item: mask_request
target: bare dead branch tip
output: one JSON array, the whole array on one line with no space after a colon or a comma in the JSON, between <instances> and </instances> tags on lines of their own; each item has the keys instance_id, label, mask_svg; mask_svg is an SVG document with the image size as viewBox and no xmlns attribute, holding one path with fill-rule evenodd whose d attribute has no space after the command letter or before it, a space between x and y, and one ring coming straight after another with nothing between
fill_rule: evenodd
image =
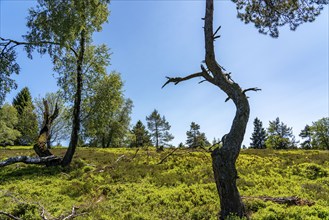
<instances>
[{"instance_id":1,"label":"bare dead branch tip","mask_svg":"<svg viewBox=\"0 0 329 220\"><path fill-rule=\"evenodd\" d=\"M181 82L184 81L197 77L202 77L203 75L203 73L201 72L197 72L199 73L196 73L189 75L185 77L165 77L168 79L164 85L161 87L164 88L167 84L171 83L174 83L176 85Z\"/></svg>"},{"instance_id":2,"label":"bare dead branch tip","mask_svg":"<svg viewBox=\"0 0 329 220\"><path fill-rule=\"evenodd\" d=\"M262 90L256 87L253 88L250 88L243 90L243 94L244 94L249 91L253 91L258 92L256 91L260 91Z\"/></svg>"}]
</instances>

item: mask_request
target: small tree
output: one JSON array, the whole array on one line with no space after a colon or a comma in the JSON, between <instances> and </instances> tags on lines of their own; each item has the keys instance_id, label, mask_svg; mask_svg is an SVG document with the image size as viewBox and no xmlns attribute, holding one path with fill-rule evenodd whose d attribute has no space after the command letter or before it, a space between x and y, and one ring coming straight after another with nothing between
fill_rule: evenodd
<instances>
[{"instance_id":1,"label":"small tree","mask_svg":"<svg viewBox=\"0 0 329 220\"><path fill-rule=\"evenodd\" d=\"M96 82L90 90L90 97L84 100L83 107L85 115L82 123L84 138L89 140L91 146L100 147L118 147L122 145L124 140L129 132L130 116L133 105L131 99L125 99L123 92L123 83L120 74L113 71L111 74L104 76Z\"/></svg>"},{"instance_id":2,"label":"small tree","mask_svg":"<svg viewBox=\"0 0 329 220\"><path fill-rule=\"evenodd\" d=\"M131 147L141 147L151 145L151 141L149 132L146 129L142 122L139 120L133 128L132 131L132 133L134 137L132 144L131 142Z\"/></svg>"},{"instance_id":3,"label":"small tree","mask_svg":"<svg viewBox=\"0 0 329 220\"><path fill-rule=\"evenodd\" d=\"M196 148L201 146L202 147L210 144L205 135L205 133L201 133L200 130L200 125L199 125L194 122L192 122L190 126L190 130L186 132L187 137L186 144L191 148Z\"/></svg>"},{"instance_id":4,"label":"small tree","mask_svg":"<svg viewBox=\"0 0 329 220\"><path fill-rule=\"evenodd\" d=\"M38 135L38 128L37 117L35 113L34 112L34 107L32 103L32 98L29 89L26 87L21 90L13 100L13 105L16 109L18 114L18 122L16 126L16 128L21 134L21 135L15 142L16 144L21 145L30 145L34 143L35 142Z\"/></svg>"},{"instance_id":5,"label":"small tree","mask_svg":"<svg viewBox=\"0 0 329 220\"><path fill-rule=\"evenodd\" d=\"M266 132L264 128L262 126L262 122L256 117L253 124L254 124L254 130L252 134L252 137L250 138L252 142L250 144L251 148L260 149L265 149L266 147L265 143L266 141Z\"/></svg>"},{"instance_id":6,"label":"small tree","mask_svg":"<svg viewBox=\"0 0 329 220\"><path fill-rule=\"evenodd\" d=\"M153 140L153 143L158 151L162 151L163 149L163 145L166 145L174 138L172 134L168 133L171 127L164 117L165 116L161 117L157 110L154 110L150 115L146 117L147 125L148 129L150 130L151 136Z\"/></svg>"},{"instance_id":7,"label":"small tree","mask_svg":"<svg viewBox=\"0 0 329 220\"><path fill-rule=\"evenodd\" d=\"M268 138L266 142L266 146L268 146L268 148L277 149L289 149L296 148L296 142L294 136L292 132L292 128L287 126L287 125L280 121L279 117L277 117L276 120L272 121L269 122L268 133Z\"/></svg>"},{"instance_id":8,"label":"small tree","mask_svg":"<svg viewBox=\"0 0 329 220\"><path fill-rule=\"evenodd\" d=\"M3 146L9 145L13 145L15 140L21 135L19 131L15 129L15 125L16 126L18 122L17 111L14 107L8 104L4 104L0 109L0 145Z\"/></svg>"},{"instance_id":9,"label":"small tree","mask_svg":"<svg viewBox=\"0 0 329 220\"><path fill-rule=\"evenodd\" d=\"M306 125L304 129L301 131L299 135L302 139L306 139L305 141L301 143L301 148L306 149L311 149L312 147L311 142L312 138L312 134L311 127L312 126Z\"/></svg>"},{"instance_id":10,"label":"small tree","mask_svg":"<svg viewBox=\"0 0 329 220\"><path fill-rule=\"evenodd\" d=\"M329 150L329 117L326 117L312 123L311 132L312 130L312 139L311 144L314 148L319 149L325 150Z\"/></svg>"}]
</instances>

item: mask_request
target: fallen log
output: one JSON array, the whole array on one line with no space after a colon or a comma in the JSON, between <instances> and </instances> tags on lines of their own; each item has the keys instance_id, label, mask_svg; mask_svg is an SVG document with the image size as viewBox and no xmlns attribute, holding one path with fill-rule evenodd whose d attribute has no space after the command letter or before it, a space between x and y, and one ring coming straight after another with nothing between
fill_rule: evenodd
<instances>
[{"instance_id":1,"label":"fallen log","mask_svg":"<svg viewBox=\"0 0 329 220\"><path fill-rule=\"evenodd\" d=\"M278 197L260 196L242 196L242 199L259 199L265 201L269 201L274 202L280 204L285 204L289 206L302 206L306 205L308 206L312 206L316 203L305 199L302 199L296 196L288 197Z\"/></svg>"}]
</instances>

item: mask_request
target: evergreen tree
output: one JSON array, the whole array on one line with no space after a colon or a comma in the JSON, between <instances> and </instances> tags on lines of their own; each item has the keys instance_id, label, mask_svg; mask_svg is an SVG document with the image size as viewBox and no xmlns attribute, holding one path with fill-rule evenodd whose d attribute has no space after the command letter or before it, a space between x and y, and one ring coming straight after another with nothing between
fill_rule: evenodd
<instances>
[{"instance_id":1,"label":"evergreen tree","mask_svg":"<svg viewBox=\"0 0 329 220\"><path fill-rule=\"evenodd\" d=\"M151 141L149 132L146 129L142 122L139 120L133 128L132 131L133 136L134 134L134 139L132 143L131 144L132 147L141 147L151 145Z\"/></svg>"},{"instance_id":2,"label":"evergreen tree","mask_svg":"<svg viewBox=\"0 0 329 220\"><path fill-rule=\"evenodd\" d=\"M14 107L8 104L4 104L0 109L0 146L13 145L15 140L20 136L20 132L18 130L14 129L18 122L17 111Z\"/></svg>"},{"instance_id":3,"label":"evergreen tree","mask_svg":"<svg viewBox=\"0 0 329 220\"><path fill-rule=\"evenodd\" d=\"M312 137L311 144L313 148L324 150L329 150L329 117L325 117L315 122L313 122L311 127Z\"/></svg>"},{"instance_id":4,"label":"evergreen tree","mask_svg":"<svg viewBox=\"0 0 329 220\"><path fill-rule=\"evenodd\" d=\"M164 117L165 116L161 117L157 110L154 110L150 115L146 117L147 125L147 126L150 131L153 142L157 150L158 151L164 150L163 149L163 145L166 145L174 138L172 134L168 133L171 127Z\"/></svg>"},{"instance_id":5,"label":"evergreen tree","mask_svg":"<svg viewBox=\"0 0 329 220\"><path fill-rule=\"evenodd\" d=\"M296 144L294 136L292 132L292 128L289 127L282 122L280 122L280 120L277 116L276 120L272 121L269 122L268 135L268 137L266 141L266 145L268 148L279 149L289 149L296 148Z\"/></svg>"},{"instance_id":6,"label":"evergreen tree","mask_svg":"<svg viewBox=\"0 0 329 220\"><path fill-rule=\"evenodd\" d=\"M202 147L210 144L205 135L205 133L201 133L200 130L200 125L199 125L194 122L192 122L190 126L190 130L186 132L187 137L186 144L191 148Z\"/></svg>"},{"instance_id":7,"label":"evergreen tree","mask_svg":"<svg viewBox=\"0 0 329 220\"><path fill-rule=\"evenodd\" d=\"M262 122L256 117L253 124L254 124L254 132L252 133L252 137L250 138L252 142L250 144L251 148L260 149L265 149L266 147L265 143L266 139L266 132L264 128L262 126Z\"/></svg>"},{"instance_id":8,"label":"evergreen tree","mask_svg":"<svg viewBox=\"0 0 329 220\"><path fill-rule=\"evenodd\" d=\"M15 144L20 145L30 145L34 143L38 135L38 126L37 117L35 113L34 112L34 107L32 103L32 98L29 89L26 87L21 90L13 100L13 105L16 109L18 113L18 122L16 126L16 128L21 134L21 135L15 142Z\"/></svg>"},{"instance_id":9,"label":"evergreen tree","mask_svg":"<svg viewBox=\"0 0 329 220\"><path fill-rule=\"evenodd\" d=\"M305 141L301 143L301 147L304 149L311 149L312 147L311 142L312 138L312 134L311 127L312 126L306 125L304 129L303 129L299 135L302 139L306 139Z\"/></svg>"},{"instance_id":10,"label":"evergreen tree","mask_svg":"<svg viewBox=\"0 0 329 220\"><path fill-rule=\"evenodd\" d=\"M16 109L19 115L21 115L25 107L33 105L32 104L32 99L31 94L28 88L29 87L24 87L16 96L13 100L13 105Z\"/></svg>"}]
</instances>

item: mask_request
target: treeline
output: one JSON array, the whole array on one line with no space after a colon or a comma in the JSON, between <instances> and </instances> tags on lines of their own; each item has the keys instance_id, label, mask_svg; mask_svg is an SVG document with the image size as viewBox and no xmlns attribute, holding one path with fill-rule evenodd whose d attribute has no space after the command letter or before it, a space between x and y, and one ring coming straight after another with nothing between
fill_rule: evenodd
<instances>
[{"instance_id":1,"label":"treeline","mask_svg":"<svg viewBox=\"0 0 329 220\"><path fill-rule=\"evenodd\" d=\"M163 148L173 146L169 143L175 138L170 132L171 127L165 116L161 116L159 112L155 109L150 115L146 116L146 127L140 119L135 125L131 126L131 114L133 106L133 102L129 99L124 97L123 90L123 83L119 73L112 72L96 82L93 87L89 89L88 96L83 99L81 118L81 122L82 128L80 132L79 146L98 147L106 148L113 147L133 147L154 146L160 152ZM49 111L53 113L57 107L59 112L50 129L47 142L48 149L70 138L69 137L70 131L72 124L70 114L72 110L72 105L68 104L67 99L62 92L48 93L43 97L38 97L33 99L29 90L26 86L16 95L11 104L6 103L0 107L0 146L15 145L32 145L36 143L39 132L43 125L44 121L45 108L43 102L46 101L49 107ZM295 139L291 127L289 127L278 118L269 122L269 126L265 129L261 120L257 118L254 121L254 130L251 137L250 148L261 149L269 148L276 149L294 149L299 147L305 149L314 149L329 150L329 118L325 117L305 127L299 134L303 141L299 143ZM221 144L221 140L216 138L210 143L206 137L205 133L200 131L200 125L191 121L190 128L186 133L186 139L185 143L180 143L178 147L187 147L192 148L203 147L207 147Z\"/></svg>"},{"instance_id":2,"label":"treeline","mask_svg":"<svg viewBox=\"0 0 329 220\"><path fill-rule=\"evenodd\" d=\"M329 117L322 118L317 121L312 123L312 125L305 125L304 129L300 131L299 137L303 140L300 143L295 140L295 136L293 135L292 128L287 126L286 124L280 121L279 116L274 120L269 122L269 125L267 129L263 128L263 125L260 119L255 118L254 123L254 130L251 139L250 148L261 149L269 148L274 149L294 149L298 147L305 149L312 149L329 150Z\"/></svg>"}]
</instances>

